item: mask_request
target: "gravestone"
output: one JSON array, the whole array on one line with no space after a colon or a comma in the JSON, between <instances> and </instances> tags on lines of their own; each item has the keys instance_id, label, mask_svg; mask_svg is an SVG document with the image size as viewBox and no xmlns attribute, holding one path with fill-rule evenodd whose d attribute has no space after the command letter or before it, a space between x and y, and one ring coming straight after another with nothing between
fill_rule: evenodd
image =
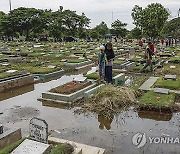
<instances>
[{"instance_id":1,"label":"gravestone","mask_svg":"<svg viewBox=\"0 0 180 154\"><path fill-rule=\"evenodd\" d=\"M36 119L35 117L31 119L30 122L29 128L30 138L31 139L39 142L46 143L48 142L48 125L45 120L44 120L37 118Z\"/></svg>"},{"instance_id":2,"label":"gravestone","mask_svg":"<svg viewBox=\"0 0 180 154\"><path fill-rule=\"evenodd\" d=\"M164 79L169 79L176 80L176 75L166 75L165 74Z\"/></svg>"},{"instance_id":3,"label":"gravestone","mask_svg":"<svg viewBox=\"0 0 180 154\"><path fill-rule=\"evenodd\" d=\"M154 92L157 93L165 94L169 94L169 89L161 88L154 88Z\"/></svg>"}]
</instances>

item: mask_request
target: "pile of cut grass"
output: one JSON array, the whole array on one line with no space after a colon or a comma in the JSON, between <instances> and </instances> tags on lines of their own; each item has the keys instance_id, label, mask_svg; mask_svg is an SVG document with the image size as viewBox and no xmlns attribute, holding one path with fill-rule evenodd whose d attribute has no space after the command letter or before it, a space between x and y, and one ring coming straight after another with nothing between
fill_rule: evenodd
<instances>
[{"instance_id":1,"label":"pile of cut grass","mask_svg":"<svg viewBox=\"0 0 180 154\"><path fill-rule=\"evenodd\" d=\"M90 98L81 100L81 109L76 110L77 113L84 113L91 112L104 115L106 117L111 117L112 114L115 114L119 112L123 109L128 108L129 106L137 104L135 93L134 91L126 87L115 87L112 85L106 85L101 88L92 96Z\"/></svg>"}]
</instances>

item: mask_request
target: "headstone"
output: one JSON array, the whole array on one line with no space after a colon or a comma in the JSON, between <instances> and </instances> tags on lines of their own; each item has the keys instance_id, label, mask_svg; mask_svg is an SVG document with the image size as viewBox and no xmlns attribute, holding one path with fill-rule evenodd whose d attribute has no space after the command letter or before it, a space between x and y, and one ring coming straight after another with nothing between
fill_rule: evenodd
<instances>
[{"instance_id":1,"label":"headstone","mask_svg":"<svg viewBox=\"0 0 180 154\"><path fill-rule=\"evenodd\" d=\"M31 119L30 122L29 128L30 130L29 129L30 133L30 139L40 142L45 143L49 142L48 141L48 125L45 120L44 120L37 118L35 118L35 117Z\"/></svg>"},{"instance_id":2,"label":"headstone","mask_svg":"<svg viewBox=\"0 0 180 154\"><path fill-rule=\"evenodd\" d=\"M171 69L175 69L177 67L175 66L170 66Z\"/></svg>"},{"instance_id":3,"label":"headstone","mask_svg":"<svg viewBox=\"0 0 180 154\"><path fill-rule=\"evenodd\" d=\"M165 94L169 94L169 89L161 88L154 88L154 92L157 93Z\"/></svg>"},{"instance_id":4,"label":"headstone","mask_svg":"<svg viewBox=\"0 0 180 154\"><path fill-rule=\"evenodd\" d=\"M53 65L49 65L48 68L53 69L57 67Z\"/></svg>"},{"instance_id":5,"label":"headstone","mask_svg":"<svg viewBox=\"0 0 180 154\"><path fill-rule=\"evenodd\" d=\"M85 82L87 79L87 77L76 77L78 78L74 78L73 80L79 82Z\"/></svg>"},{"instance_id":6,"label":"headstone","mask_svg":"<svg viewBox=\"0 0 180 154\"><path fill-rule=\"evenodd\" d=\"M14 73L18 71L19 70L9 70L5 72L9 73Z\"/></svg>"},{"instance_id":7,"label":"headstone","mask_svg":"<svg viewBox=\"0 0 180 154\"><path fill-rule=\"evenodd\" d=\"M166 75L165 74L164 79L169 79L176 80L176 75Z\"/></svg>"},{"instance_id":8,"label":"headstone","mask_svg":"<svg viewBox=\"0 0 180 154\"><path fill-rule=\"evenodd\" d=\"M3 126L4 125L0 124L0 134L3 134Z\"/></svg>"},{"instance_id":9,"label":"headstone","mask_svg":"<svg viewBox=\"0 0 180 154\"><path fill-rule=\"evenodd\" d=\"M59 62L67 62L67 59L63 59Z\"/></svg>"}]
</instances>

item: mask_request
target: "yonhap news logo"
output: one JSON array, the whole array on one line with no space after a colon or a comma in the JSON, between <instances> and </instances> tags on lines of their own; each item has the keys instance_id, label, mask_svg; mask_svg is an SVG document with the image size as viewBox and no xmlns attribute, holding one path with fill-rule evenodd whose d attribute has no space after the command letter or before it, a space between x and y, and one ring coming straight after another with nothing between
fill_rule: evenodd
<instances>
[{"instance_id":1,"label":"yonhap news logo","mask_svg":"<svg viewBox=\"0 0 180 154\"><path fill-rule=\"evenodd\" d=\"M168 135L167 136L155 137L148 137L148 139L145 133L136 133L132 138L132 142L135 148L140 148L144 146L145 146L146 143L153 144L180 144L180 138L178 137L172 137Z\"/></svg>"}]
</instances>

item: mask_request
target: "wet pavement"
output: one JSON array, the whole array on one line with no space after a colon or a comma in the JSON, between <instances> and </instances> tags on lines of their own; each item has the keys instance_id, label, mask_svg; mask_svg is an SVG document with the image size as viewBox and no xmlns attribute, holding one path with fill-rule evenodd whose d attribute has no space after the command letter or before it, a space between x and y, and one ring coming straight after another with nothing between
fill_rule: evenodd
<instances>
[{"instance_id":1,"label":"wet pavement","mask_svg":"<svg viewBox=\"0 0 180 154\"><path fill-rule=\"evenodd\" d=\"M108 154L136 154L145 153L149 154L154 153L169 153L173 154L180 153L180 143L171 143L167 144L158 142L150 144L149 137L172 137L176 138L179 137L180 125L180 117L179 113L164 114L149 112L138 112L131 108L127 111L124 111L118 114L111 117L113 119L109 119L100 115L93 114L83 115L74 114L74 109L70 109L66 106L59 104L55 104L51 102L41 102L36 99L41 98L41 93L50 90L50 89L68 82L73 80L73 78L78 77L82 77L82 74L78 75L64 76L58 79L54 80L44 83L39 83L32 86L29 86L10 91L2 94L0 94L0 114L0 123L7 127L21 127L23 136L28 135L29 127L29 120L33 117L38 117L46 120L49 126L49 132L51 136L67 139L82 143L100 147L106 149ZM132 136L139 132L140 133L145 133L146 137L146 143L143 147L139 148L135 147L132 142Z\"/></svg>"}]
</instances>

